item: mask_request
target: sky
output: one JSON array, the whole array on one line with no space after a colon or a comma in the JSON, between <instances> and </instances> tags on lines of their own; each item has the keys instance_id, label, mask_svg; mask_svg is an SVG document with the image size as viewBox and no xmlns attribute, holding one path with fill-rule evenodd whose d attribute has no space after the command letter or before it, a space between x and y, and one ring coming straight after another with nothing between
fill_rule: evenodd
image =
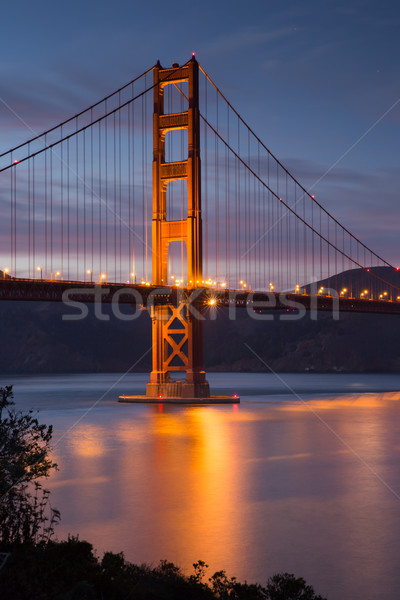
<instances>
[{"instance_id":1,"label":"sky","mask_svg":"<svg viewBox=\"0 0 400 600\"><path fill-rule=\"evenodd\" d=\"M396 1L284 1L279 3L266 0L221 0L194 2L90 1L51 2L40 0L34 3L24 0L3 5L0 27L0 152L65 119L123 85L159 60L163 66L186 62L194 51L199 62L261 139L307 188L312 187L317 199L355 234L392 263L399 264L398 232L400 227L400 35L400 7Z\"/></svg>"}]
</instances>

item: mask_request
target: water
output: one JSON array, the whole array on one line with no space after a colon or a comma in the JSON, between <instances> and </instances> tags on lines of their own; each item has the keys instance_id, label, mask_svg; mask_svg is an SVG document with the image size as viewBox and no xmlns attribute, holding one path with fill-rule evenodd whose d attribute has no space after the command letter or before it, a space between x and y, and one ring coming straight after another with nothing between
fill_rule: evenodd
<instances>
[{"instance_id":1,"label":"water","mask_svg":"<svg viewBox=\"0 0 400 600\"><path fill-rule=\"evenodd\" d=\"M2 385L13 383L18 408L39 408L41 422L54 424L54 457L61 469L49 479L53 505L61 510L62 520L57 530L59 539L73 533L92 542L100 555L104 550L123 551L130 561L154 563L165 557L189 571L193 562L202 559L210 565L210 574L220 568L242 580L263 582L275 572L289 571L303 577L330 600L394 600L400 596L400 537L400 375L334 375L210 374L208 378L215 394L240 393L243 402L238 406L213 406L205 407L117 404L118 394L142 393L149 376L138 374L121 375L23 376L2 377Z\"/></svg>"}]
</instances>

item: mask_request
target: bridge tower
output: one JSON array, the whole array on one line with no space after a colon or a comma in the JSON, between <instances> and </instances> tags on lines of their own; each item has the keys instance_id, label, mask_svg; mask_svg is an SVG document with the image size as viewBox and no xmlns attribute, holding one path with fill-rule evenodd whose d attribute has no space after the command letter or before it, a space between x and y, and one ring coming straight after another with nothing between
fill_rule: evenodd
<instances>
[{"instance_id":1,"label":"bridge tower","mask_svg":"<svg viewBox=\"0 0 400 600\"><path fill-rule=\"evenodd\" d=\"M193 58L184 66L165 69L158 63L154 69L153 159L152 279L153 285L166 286L168 282L168 249L171 242L178 241L185 243L187 254L187 276L189 287L202 287L202 241L199 95L199 70L197 61ZM193 315L185 302L161 305L155 302L152 311L152 371L146 393L147 397L160 398L209 398L210 392L203 367L203 321ZM187 183L187 217L181 220L167 220L167 187L169 183L181 179ZM165 162L165 140L167 132L172 132L186 128L188 135L188 146L187 159L179 162ZM188 110L180 113L164 114L164 99L166 87L181 82L188 82ZM185 379L175 379L171 376L176 373L185 373ZM199 304L196 309L201 313Z\"/></svg>"}]
</instances>

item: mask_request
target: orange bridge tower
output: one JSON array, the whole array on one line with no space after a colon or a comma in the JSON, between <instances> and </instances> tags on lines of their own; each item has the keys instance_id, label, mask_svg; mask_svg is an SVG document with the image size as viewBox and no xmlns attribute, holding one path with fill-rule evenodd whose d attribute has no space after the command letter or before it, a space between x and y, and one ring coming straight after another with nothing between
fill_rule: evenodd
<instances>
[{"instance_id":1,"label":"orange bridge tower","mask_svg":"<svg viewBox=\"0 0 400 600\"><path fill-rule=\"evenodd\" d=\"M145 396L120 396L119 402L144 403L188 403L205 404L240 403L239 396L210 396L210 390L203 367L203 308L205 300L203 285L202 260L201 177L200 150L199 75L199 66L194 57L182 67L174 64L172 68L163 69L158 61L154 69L153 157L152 278L152 284L155 288L151 305L152 333L152 370ZM177 241L186 244L188 289L168 290L168 250L171 243ZM187 183L187 215L180 220L167 220L167 188L169 183L181 180ZM182 82L188 83L188 109L184 112L164 114L165 89ZM165 141L167 131L173 135L177 130L187 130L187 158L178 162L166 162Z\"/></svg>"},{"instance_id":2,"label":"orange bridge tower","mask_svg":"<svg viewBox=\"0 0 400 600\"><path fill-rule=\"evenodd\" d=\"M153 209L152 232L152 271L153 285L165 286L168 282L168 249L171 242L180 241L186 244L187 262L187 279L191 288L202 287L202 269L201 173L200 156L199 95L199 73L198 64L194 57L187 64L178 68L164 69L158 63L154 69L153 159ZM183 301L176 304L153 304L152 313L153 366L146 393L147 397L180 398L209 398L210 392L203 368L203 325L200 303L193 311L190 304ZM181 220L167 220L166 198L168 183L179 180L187 181L187 216ZM164 99L166 87L181 82L188 82L188 110L180 113L164 114ZM165 140L167 132L172 132L186 128L188 142L187 159L179 162L165 162ZM185 373L185 379L175 379L171 376L176 373Z\"/></svg>"}]
</instances>

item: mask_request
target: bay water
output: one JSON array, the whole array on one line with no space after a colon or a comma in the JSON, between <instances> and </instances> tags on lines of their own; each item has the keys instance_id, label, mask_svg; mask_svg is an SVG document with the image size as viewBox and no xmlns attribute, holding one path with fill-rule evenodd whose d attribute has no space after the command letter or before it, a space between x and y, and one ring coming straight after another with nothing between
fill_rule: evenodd
<instances>
[{"instance_id":1,"label":"bay water","mask_svg":"<svg viewBox=\"0 0 400 600\"><path fill-rule=\"evenodd\" d=\"M219 568L243 581L264 583L273 573L286 571L302 577L329 600L396 600L400 595L400 375L387 375L231 373L207 374L214 394L240 394L241 405L195 406L119 404L116 399L122 394L143 394L149 375L136 373L29 376L2 376L1 385L14 384L16 408L39 410L39 421L54 425L53 457L61 469L45 483L51 491L51 504L61 511L61 521L56 530L59 540L74 534L91 542L100 556L106 550L123 553L130 562L156 564L163 558L174 562L189 574L192 564L201 558L209 565L209 576Z\"/></svg>"}]
</instances>

